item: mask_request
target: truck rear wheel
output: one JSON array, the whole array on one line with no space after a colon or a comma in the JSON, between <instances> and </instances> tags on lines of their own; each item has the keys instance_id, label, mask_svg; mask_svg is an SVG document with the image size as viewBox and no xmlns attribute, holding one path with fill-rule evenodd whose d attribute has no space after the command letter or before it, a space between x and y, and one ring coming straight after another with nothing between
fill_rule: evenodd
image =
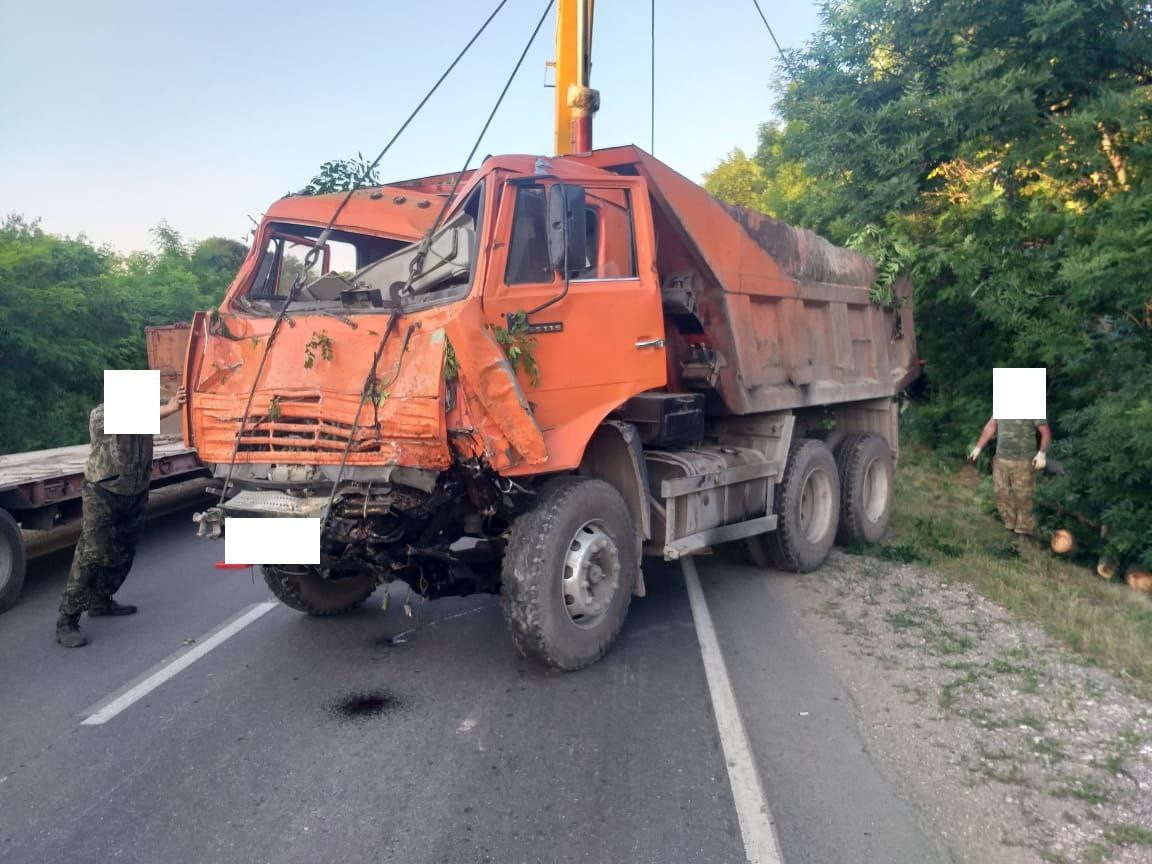
<instances>
[{"instance_id":1,"label":"truck rear wheel","mask_svg":"<svg viewBox=\"0 0 1152 864\"><path fill-rule=\"evenodd\" d=\"M841 490L839 543L878 543L887 531L892 501L894 470L891 449L883 437L874 433L856 433L846 436L837 450L836 459Z\"/></svg>"},{"instance_id":2,"label":"truck rear wheel","mask_svg":"<svg viewBox=\"0 0 1152 864\"><path fill-rule=\"evenodd\" d=\"M637 544L629 512L621 495L609 483L586 477L568 477L542 487L537 505L514 522L502 566L502 608L513 639L520 652L555 668L572 671L590 665L605 654L623 626L639 564Z\"/></svg>"},{"instance_id":3,"label":"truck rear wheel","mask_svg":"<svg viewBox=\"0 0 1152 864\"><path fill-rule=\"evenodd\" d=\"M762 549L755 550L757 563L771 563L780 569L796 572L811 572L823 564L835 540L839 519L840 488L835 459L823 441L801 439L792 444L784 472L775 489L775 511L778 521L776 530L749 543L751 553L756 545L762 544Z\"/></svg>"},{"instance_id":4,"label":"truck rear wheel","mask_svg":"<svg viewBox=\"0 0 1152 864\"><path fill-rule=\"evenodd\" d=\"M22 535L19 525L7 511L0 509L0 613L14 605L22 589L26 567L26 558Z\"/></svg>"},{"instance_id":5,"label":"truck rear wheel","mask_svg":"<svg viewBox=\"0 0 1152 864\"><path fill-rule=\"evenodd\" d=\"M358 573L325 579L319 567L304 565L262 565L262 572L267 585L279 600L292 609L314 616L334 615L350 611L369 597L376 588L377 580L372 574Z\"/></svg>"}]
</instances>

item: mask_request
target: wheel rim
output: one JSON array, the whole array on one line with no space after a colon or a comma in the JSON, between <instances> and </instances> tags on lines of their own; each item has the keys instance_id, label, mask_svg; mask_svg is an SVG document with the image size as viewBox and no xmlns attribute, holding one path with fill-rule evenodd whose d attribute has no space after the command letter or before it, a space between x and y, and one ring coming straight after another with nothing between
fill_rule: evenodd
<instances>
[{"instance_id":1,"label":"wheel rim","mask_svg":"<svg viewBox=\"0 0 1152 864\"><path fill-rule=\"evenodd\" d=\"M888 473L881 464L879 460L873 460L868 465L865 471L862 487L862 497L865 515L869 522L876 523L882 518L886 507L889 495L889 480Z\"/></svg>"},{"instance_id":2,"label":"wheel rim","mask_svg":"<svg viewBox=\"0 0 1152 864\"><path fill-rule=\"evenodd\" d=\"M574 625L587 629L596 627L608 612L620 582L620 567L619 554L615 543L598 522L590 521L583 524L572 537L565 560L563 578L563 594L566 612Z\"/></svg>"},{"instance_id":3,"label":"wheel rim","mask_svg":"<svg viewBox=\"0 0 1152 864\"><path fill-rule=\"evenodd\" d=\"M805 479L800 504L800 529L809 543L819 542L826 534L831 523L833 508L833 492L830 478L825 471L817 469L810 472Z\"/></svg>"}]
</instances>

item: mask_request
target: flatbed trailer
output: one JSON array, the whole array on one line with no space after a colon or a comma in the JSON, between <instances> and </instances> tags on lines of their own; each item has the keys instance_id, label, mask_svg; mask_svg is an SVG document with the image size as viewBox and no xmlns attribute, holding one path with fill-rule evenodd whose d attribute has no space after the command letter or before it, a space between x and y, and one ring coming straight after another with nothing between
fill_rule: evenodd
<instances>
[{"instance_id":1,"label":"flatbed trailer","mask_svg":"<svg viewBox=\"0 0 1152 864\"><path fill-rule=\"evenodd\" d=\"M23 585L27 556L22 529L53 530L78 522L82 514L81 499L84 467L90 450L89 444L0 456L0 614L16 602ZM167 434L155 437L151 485L155 488L206 474L206 470L192 449L185 446L180 436Z\"/></svg>"}]
</instances>

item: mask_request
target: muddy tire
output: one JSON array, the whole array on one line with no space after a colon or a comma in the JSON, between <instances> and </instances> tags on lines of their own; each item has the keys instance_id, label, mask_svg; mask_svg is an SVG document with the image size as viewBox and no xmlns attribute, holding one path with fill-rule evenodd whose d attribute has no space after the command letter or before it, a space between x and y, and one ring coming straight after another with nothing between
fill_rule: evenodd
<instances>
[{"instance_id":1,"label":"muddy tire","mask_svg":"<svg viewBox=\"0 0 1152 864\"><path fill-rule=\"evenodd\" d=\"M780 569L796 572L809 572L818 568L824 563L836 537L839 519L840 488L835 459L823 441L800 439L792 444L782 477L775 488L775 512L778 518L777 530L761 537L766 560Z\"/></svg>"},{"instance_id":2,"label":"muddy tire","mask_svg":"<svg viewBox=\"0 0 1152 864\"><path fill-rule=\"evenodd\" d=\"M26 564L26 554L20 527L14 519L7 511L0 509L0 614L15 604L21 592L25 576Z\"/></svg>"},{"instance_id":3,"label":"muddy tire","mask_svg":"<svg viewBox=\"0 0 1152 864\"><path fill-rule=\"evenodd\" d=\"M319 567L300 565L263 565L261 569L266 583L275 596L283 603L294 610L315 616L335 615L350 611L368 598L377 587L377 581L373 575L359 573L343 577L327 579L322 576Z\"/></svg>"},{"instance_id":4,"label":"muddy tire","mask_svg":"<svg viewBox=\"0 0 1152 864\"><path fill-rule=\"evenodd\" d=\"M568 477L543 486L537 506L520 516L513 525L503 561L501 594L503 614L519 652L560 670L579 670L603 657L622 628L639 565L637 544L629 512L621 495L609 483L586 477Z\"/></svg>"},{"instance_id":5,"label":"muddy tire","mask_svg":"<svg viewBox=\"0 0 1152 864\"><path fill-rule=\"evenodd\" d=\"M840 519L837 540L841 543L862 543L871 544L879 542L887 531L891 508L894 478L894 466L891 449L883 437L873 433L856 433L846 436L835 455L841 490Z\"/></svg>"}]
</instances>

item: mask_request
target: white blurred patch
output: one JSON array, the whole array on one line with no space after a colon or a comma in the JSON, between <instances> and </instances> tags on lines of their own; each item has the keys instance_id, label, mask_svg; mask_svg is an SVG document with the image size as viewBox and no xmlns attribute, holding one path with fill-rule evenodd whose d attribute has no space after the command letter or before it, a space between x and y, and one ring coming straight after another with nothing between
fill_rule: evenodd
<instances>
[{"instance_id":1,"label":"white blurred patch","mask_svg":"<svg viewBox=\"0 0 1152 864\"><path fill-rule=\"evenodd\" d=\"M224 533L226 564L281 564L318 565L320 561L321 519L297 517L268 518L226 517Z\"/></svg>"},{"instance_id":2,"label":"white blurred patch","mask_svg":"<svg viewBox=\"0 0 1152 864\"><path fill-rule=\"evenodd\" d=\"M993 368L993 418L999 420L1031 419L1046 419L1046 368Z\"/></svg>"},{"instance_id":3,"label":"white blurred patch","mask_svg":"<svg viewBox=\"0 0 1152 864\"><path fill-rule=\"evenodd\" d=\"M157 435L160 430L160 370L104 370L104 430L106 434L138 434Z\"/></svg>"}]
</instances>

